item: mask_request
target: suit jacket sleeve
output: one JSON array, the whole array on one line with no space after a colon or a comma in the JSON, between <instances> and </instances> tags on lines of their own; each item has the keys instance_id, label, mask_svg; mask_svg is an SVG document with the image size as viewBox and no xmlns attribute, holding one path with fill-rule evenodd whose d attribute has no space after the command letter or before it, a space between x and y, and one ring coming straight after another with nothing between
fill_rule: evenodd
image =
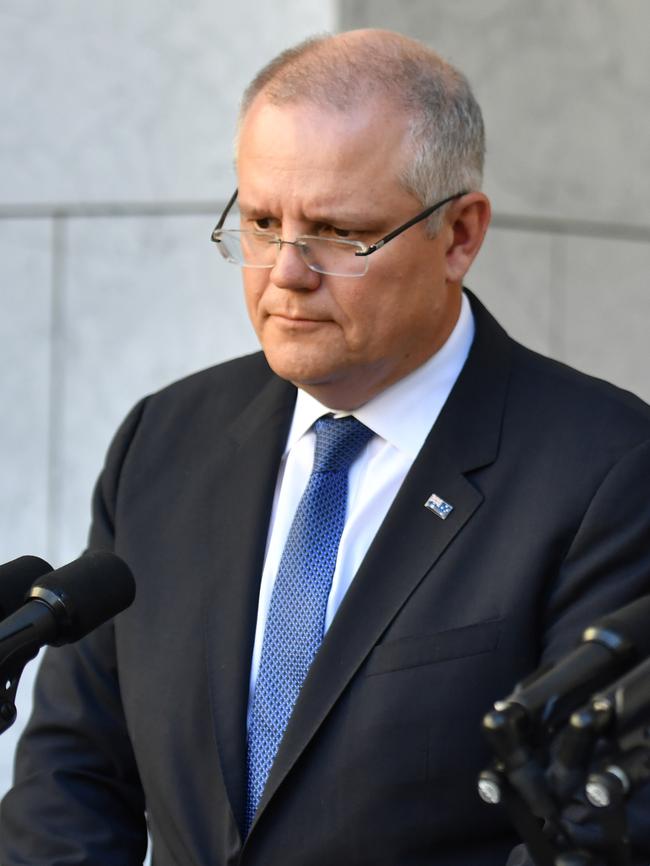
<instances>
[{"instance_id":1,"label":"suit jacket sleeve","mask_svg":"<svg viewBox=\"0 0 650 866\"><path fill-rule=\"evenodd\" d=\"M100 866L135 866L143 862L147 846L144 798L122 708L113 626L110 621L76 644L46 650L36 684L33 713L16 753L15 786L2 803L2 832L0 838L0 861L6 866L24 864L36 866L90 863ZM133 410L117 434L95 492L90 548L112 549L113 510L120 473L128 447L136 431L143 407L142 403Z\"/></svg>"},{"instance_id":2,"label":"suit jacket sleeve","mask_svg":"<svg viewBox=\"0 0 650 866\"><path fill-rule=\"evenodd\" d=\"M650 591L650 498L647 485L641 482L642 478L650 479L650 440L646 439L617 457L593 494L564 558L561 569L549 589L548 613L543 626L545 657L556 659L568 649L566 636L580 631L585 623L625 603L625 599Z\"/></svg>"}]
</instances>

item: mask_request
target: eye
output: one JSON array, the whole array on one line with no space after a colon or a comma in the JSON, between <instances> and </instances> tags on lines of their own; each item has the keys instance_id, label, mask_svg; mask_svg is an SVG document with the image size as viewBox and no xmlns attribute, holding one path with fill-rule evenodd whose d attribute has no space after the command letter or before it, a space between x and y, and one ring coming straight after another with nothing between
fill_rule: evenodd
<instances>
[{"instance_id":1,"label":"eye","mask_svg":"<svg viewBox=\"0 0 650 866\"><path fill-rule=\"evenodd\" d=\"M250 211L246 212L241 212L240 219L240 224L241 228L251 231L280 233L281 228L280 221L275 217L266 214L260 211Z\"/></svg>"},{"instance_id":2,"label":"eye","mask_svg":"<svg viewBox=\"0 0 650 866\"><path fill-rule=\"evenodd\" d=\"M270 231L273 226L273 220L267 216L262 218L258 218L252 221L254 228L260 231Z\"/></svg>"},{"instance_id":3,"label":"eye","mask_svg":"<svg viewBox=\"0 0 650 866\"><path fill-rule=\"evenodd\" d=\"M339 227L331 225L323 225L320 229L318 233L324 236L341 239L350 239L355 238L364 233L359 230Z\"/></svg>"}]
</instances>

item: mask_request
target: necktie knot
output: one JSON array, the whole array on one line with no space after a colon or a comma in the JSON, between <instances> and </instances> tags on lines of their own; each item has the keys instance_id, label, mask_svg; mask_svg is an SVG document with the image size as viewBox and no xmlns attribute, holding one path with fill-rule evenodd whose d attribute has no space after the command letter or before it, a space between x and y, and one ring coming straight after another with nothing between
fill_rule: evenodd
<instances>
[{"instance_id":1,"label":"necktie knot","mask_svg":"<svg viewBox=\"0 0 650 866\"><path fill-rule=\"evenodd\" d=\"M373 432L353 416L346 416L338 419L331 416L326 416L315 421L316 442L313 468L312 472L330 472L347 471L369 439L373 437Z\"/></svg>"}]
</instances>

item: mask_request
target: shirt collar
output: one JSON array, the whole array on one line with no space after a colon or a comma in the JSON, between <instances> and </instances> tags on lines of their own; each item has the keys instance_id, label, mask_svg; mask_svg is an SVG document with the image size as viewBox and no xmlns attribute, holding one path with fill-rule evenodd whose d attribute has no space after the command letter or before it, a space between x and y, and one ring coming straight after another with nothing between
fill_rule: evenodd
<instances>
[{"instance_id":1,"label":"shirt collar","mask_svg":"<svg viewBox=\"0 0 650 866\"><path fill-rule=\"evenodd\" d=\"M463 292L459 318L451 334L441 348L423 364L351 413L333 413L337 415L352 414L376 434L412 459L416 457L439 414L465 362L473 340L475 328L469 301ZM285 455L297 441L310 430L317 419L333 411L299 388L293 418L285 450Z\"/></svg>"}]
</instances>

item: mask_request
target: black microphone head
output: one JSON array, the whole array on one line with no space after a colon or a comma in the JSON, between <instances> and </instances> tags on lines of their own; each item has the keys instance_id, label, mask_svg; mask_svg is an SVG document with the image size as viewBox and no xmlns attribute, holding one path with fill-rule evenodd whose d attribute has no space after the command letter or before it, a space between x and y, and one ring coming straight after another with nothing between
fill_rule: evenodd
<instances>
[{"instance_id":1,"label":"black microphone head","mask_svg":"<svg viewBox=\"0 0 650 866\"><path fill-rule=\"evenodd\" d=\"M13 560L0 566L0 620L5 618L20 608L25 601L29 590L33 583L42 576L52 571L52 566L39 557L26 555Z\"/></svg>"},{"instance_id":2,"label":"black microphone head","mask_svg":"<svg viewBox=\"0 0 650 866\"><path fill-rule=\"evenodd\" d=\"M643 659L650 655L650 595L645 595L633 601L611 613L602 617L586 630L583 636L583 640L595 640L607 645L616 650L615 644L618 639L623 649L627 647L630 654L637 659Z\"/></svg>"},{"instance_id":3,"label":"black microphone head","mask_svg":"<svg viewBox=\"0 0 650 866\"><path fill-rule=\"evenodd\" d=\"M124 561L114 554L104 551L93 551L35 581L29 592L29 597L43 602L50 606L57 620L57 637L49 642L54 646L76 641L129 606L135 598L135 582L131 571Z\"/></svg>"}]
</instances>

